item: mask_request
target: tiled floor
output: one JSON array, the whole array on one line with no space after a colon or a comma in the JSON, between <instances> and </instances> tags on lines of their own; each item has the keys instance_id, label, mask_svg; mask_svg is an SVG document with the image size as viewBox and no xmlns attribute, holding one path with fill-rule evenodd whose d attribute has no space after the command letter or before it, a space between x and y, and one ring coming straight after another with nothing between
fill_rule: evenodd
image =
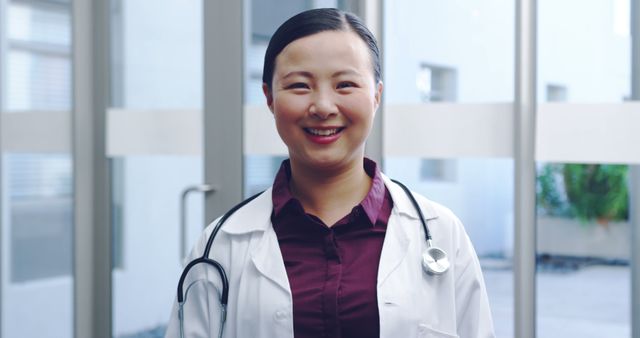
<instances>
[{"instance_id":1,"label":"tiled floor","mask_svg":"<svg viewBox=\"0 0 640 338\"><path fill-rule=\"evenodd\" d=\"M611 338L631 336L630 302L630 268L622 266L591 266L568 272L538 272L537 277L537 337L543 338L578 337ZM486 269L484 273L492 309L497 337L513 337L513 273L509 270L500 270Z\"/></svg>"}]
</instances>

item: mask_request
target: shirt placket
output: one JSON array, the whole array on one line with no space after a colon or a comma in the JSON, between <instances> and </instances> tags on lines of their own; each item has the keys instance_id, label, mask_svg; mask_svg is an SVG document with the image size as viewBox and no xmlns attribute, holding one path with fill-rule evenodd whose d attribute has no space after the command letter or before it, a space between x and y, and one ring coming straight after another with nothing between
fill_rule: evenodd
<instances>
[{"instance_id":1,"label":"shirt placket","mask_svg":"<svg viewBox=\"0 0 640 338\"><path fill-rule=\"evenodd\" d=\"M325 322L325 337L340 337L340 330L338 304L339 288L342 275L342 266L335 237L334 230L329 230L324 238L324 250L327 263L327 271L323 294L323 306Z\"/></svg>"}]
</instances>

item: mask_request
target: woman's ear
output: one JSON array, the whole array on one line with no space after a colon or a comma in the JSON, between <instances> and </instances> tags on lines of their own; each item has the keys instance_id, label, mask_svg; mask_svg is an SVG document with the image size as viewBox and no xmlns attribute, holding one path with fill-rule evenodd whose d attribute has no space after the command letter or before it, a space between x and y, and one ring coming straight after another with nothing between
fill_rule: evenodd
<instances>
[{"instance_id":1,"label":"woman's ear","mask_svg":"<svg viewBox=\"0 0 640 338\"><path fill-rule=\"evenodd\" d=\"M271 90L267 84L263 82L262 86L263 92L265 96L267 104L271 112L273 113L273 97L271 91Z\"/></svg>"},{"instance_id":2,"label":"woman's ear","mask_svg":"<svg viewBox=\"0 0 640 338\"><path fill-rule=\"evenodd\" d=\"M376 86L375 93L375 109L377 110L381 102L381 100L383 89L383 85L382 81L379 81Z\"/></svg>"}]
</instances>

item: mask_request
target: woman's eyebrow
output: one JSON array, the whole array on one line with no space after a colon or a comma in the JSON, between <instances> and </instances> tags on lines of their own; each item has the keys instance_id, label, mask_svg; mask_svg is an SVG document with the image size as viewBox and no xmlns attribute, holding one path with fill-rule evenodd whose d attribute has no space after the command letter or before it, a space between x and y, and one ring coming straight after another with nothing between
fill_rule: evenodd
<instances>
[{"instance_id":1,"label":"woman's eyebrow","mask_svg":"<svg viewBox=\"0 0 640 338\"><path fill-rule=\"evenodd\" d=\"M358 75L356 76L362 75L358 71L350 69L345 69L347 70L342 70L334 73L332 76L334 78L345 75Z\"/></svg>"},{"instance_id":2,"label":"woman's eyebrow","mask_svg":"<svg viewBox=\"0 0 640 338\"><path fill-rule=\"evenodd\" d=\"M290 77L296 76L300 76L308 78L313 78L313 74L311 72L305 71L291 71L283 76L282 79L286 79Z\"/></svg>"},{"instance_id":3,"label":"woman's eyebrow","mask_svg":"<svg viewBox=\"0 0 640 338\"><path fill-rule=\"evenodd\" d=\"M314 76L311 72L305 71L293 71L286 73L282 78L282 79L286 79L295 76L301 76L307 78L314 78ZM347 69L345 70L341 70L336 72L332 74L332 78L335 78L346 75L354 75L358 76L362 75L358 71L351 69Z\"/></svg>"}]
</instances>

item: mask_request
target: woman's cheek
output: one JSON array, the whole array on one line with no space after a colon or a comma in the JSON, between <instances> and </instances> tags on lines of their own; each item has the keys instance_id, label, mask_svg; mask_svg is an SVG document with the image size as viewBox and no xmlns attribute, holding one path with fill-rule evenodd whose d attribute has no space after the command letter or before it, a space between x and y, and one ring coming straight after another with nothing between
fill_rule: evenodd
<instances>
[{"instance_id":1,"label":"woman's cheek","mask_svg":"<svg viewBox=\"0 0 640 338\"><path fill-rule=\"evenodd\" d=\"M278 101L274 102L274 107L276 114L280 114L284 118L288 119L295 118L299 118L305 114L305 104L303 100L299 98L291 97L293 98L282 99Z\"/></svg>"}]
</instances>

